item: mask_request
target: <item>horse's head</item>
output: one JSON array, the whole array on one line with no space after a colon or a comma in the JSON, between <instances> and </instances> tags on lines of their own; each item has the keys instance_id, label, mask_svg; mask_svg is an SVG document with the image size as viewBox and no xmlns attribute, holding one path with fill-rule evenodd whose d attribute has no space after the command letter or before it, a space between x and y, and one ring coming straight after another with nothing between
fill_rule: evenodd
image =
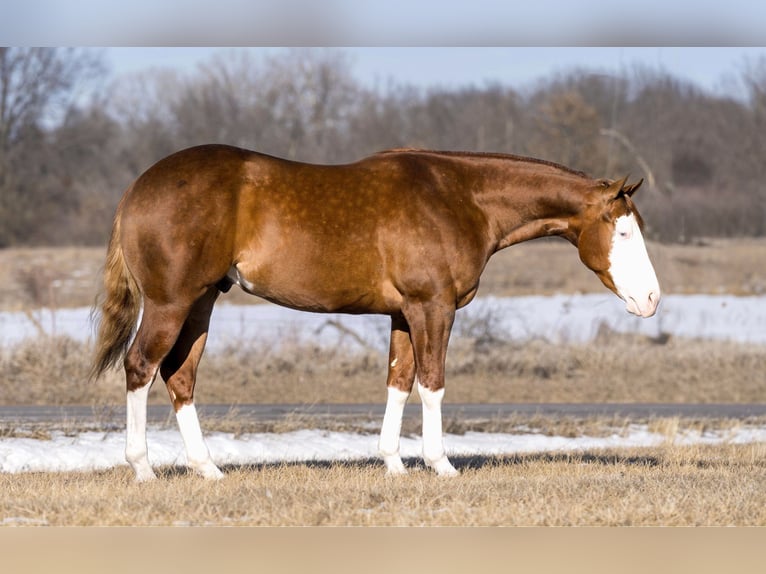
<instances>
[{"instance_id":1,"label":"horse's head","mask_svg":"<svg viewBox=\"0 0 766 574\"><path fill-rule=\"evenodd\" d=\"M660 289L654 269L647 253L642 234L643 222L631 198L643 181L626 186L627 177L619 181L601 181L588 195L587 205L579 217L577 245L582 262L595 273L606 286L626 302L627 311L642 317L650 317L655 313L660 299Z\"/></svg>"}]
</instances>

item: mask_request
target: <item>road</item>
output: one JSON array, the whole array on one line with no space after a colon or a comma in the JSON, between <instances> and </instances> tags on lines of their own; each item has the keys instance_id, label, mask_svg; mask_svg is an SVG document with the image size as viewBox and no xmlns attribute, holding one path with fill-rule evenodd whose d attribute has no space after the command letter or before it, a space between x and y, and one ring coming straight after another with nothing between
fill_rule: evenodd
<instances>
[{"instance_id":1,"label":"road","mask_svg":"<svg viewBox=\"0 0 766 574\"><path fill-rule=\"evenodd\" d=\"M595 416L620 417L643 420L654 418L680 417L685 418L722 418L743 419L751 417L766 417L766 404L605 404L521 403L517 404L445 404L443 408L444 417L465 420L501 419L517 415L540 415L582 418ZM240 405L197 405L201 418L228 418L241 421L277 421L296 417L315 418L368 418L372 420L383 420L384 404L261 405L257 404ZM0 424L18 424L45 423L67 425L75 422L79 424L123 425L125 420L125 406L96 407L84 406L0 406ZM148 409L148 421L154 423L166 422L173 419L170 405L150 405ZM409 404L405 411L405 417L420 417L420 404Z\"/></svg>"}]
</instances>

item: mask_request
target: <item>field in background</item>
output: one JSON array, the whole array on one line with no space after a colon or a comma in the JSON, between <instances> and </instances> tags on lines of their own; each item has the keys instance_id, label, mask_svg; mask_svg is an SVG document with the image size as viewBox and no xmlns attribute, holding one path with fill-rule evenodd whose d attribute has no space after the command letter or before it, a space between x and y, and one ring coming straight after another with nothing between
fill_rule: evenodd
<instances>
[{"instance_id":1,"label":"field in background","mask_svg":"<svg viewBox=\"0 0 766 574\"><path fill-rule=\"evenodd\" d=\"M766 355L759 345L621 335L606 330L591 344L557 345L544 341L513 342L492 337L491 321L470 336L454 334L448 356L448 402L764 402L762 375L766 370ZM200 367L197 401L204 403L378 403L385 398L386 355L369 349L355 352L304 345L285 346L280 352L243 342L221 352L207 354ZM124 384L121 372L112 372L96 383L85 382L91 350L87 345L64 338L41 337L10 349L0 349L0 404L70 404L103 405L124 403ZM42 305L63 307L91 305L96 294L104 250L85 248L0 249L0 310L21 309L30 312ZM703 245L649 245L665 293L701 293L762 294L766 288L766 240L711 240ZM562 240L542 240L514 246L494 256L485 272L479 294L500 296L605 291L597 278L580 263L575 249ZM221 299L228 302L253 303L259 300L234 289ZM168 404L162 384L153 388L150 401Z\"/></svg>"},{"instance_id":2,"label":"field in background","mask_svg":"<svg viewBox=\"0 0 766 574\"><path fill-rule=\"evenodd\" d=\"M0 311L30 310L43 306L55 308L92 306L100 284L100 271L105 255L105 248L63 248L20 248L0 250ZM653 243L648 248L655 265L663 292L682 294L697 293L745 295L759 295L766 292L766 239L708 240L694 245L668 245ZM510 247L493 256L482 278L479 295L511 296L603 292L604 288L595 276L582 265L574 248L563 240L553 239L535 241ZM252 304L259 301L235 288L220 299L231 303Z\"/></svg>"},{"instance_id":3,"label":"field in background","mask_svg":"<svg viewBox=\"0 0 766 574\"><path fill-rule=\"evenodd\" d=\"M517 402L613 402L764 403L763 374L766 370L766 354L759 345L672 338L661 343L646 337L605 333L595 343L558 345L542 341L519 343L457 337L452 341L447 366L447 401L451 403L474 402L488 403ZM371 351L354 352L308 346L286 347L277 353L266 348L245 345L206 355L200 366L195 400L203 404L272 403L282 404L319 403L385 403L386 355ZM50 405L60 404L104 406L124 403L124 379L121 371L111 371L98 381L87 382L90 346L64 338L42 338L8 349L0 349L0 405ZM162 382L151 388L150 403L169 404Z\"/></svg>"}]
</instances>

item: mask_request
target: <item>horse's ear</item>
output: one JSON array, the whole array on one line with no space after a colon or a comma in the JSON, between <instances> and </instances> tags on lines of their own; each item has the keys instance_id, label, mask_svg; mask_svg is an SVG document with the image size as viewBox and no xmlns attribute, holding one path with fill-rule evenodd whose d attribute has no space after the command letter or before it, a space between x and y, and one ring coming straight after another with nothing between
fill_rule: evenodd
<instances>
[{"instance_id":1,"label":"horse's ear","mask_svg":"<svg viewBox=\"0 0 766 574\"><path fill-rule=\"evenodd\" d=\"M644 180L643 181L643 178L637 182L624 187L622 191L627 195L631 197L636 190L641 186Z\"/></svg>"},{"instance_id":2,"label":"horse's ear","mask_svg":"<svg viewBox=\"0 0 766 574\"><path fill-rule=\"evenodd\" d=\"M624 189L628 178L628 175L620 180L612 181L608 186L606 190L610 200L612 199L616 199L620 194L624 193Z\"/></svg>"}]
</instances>

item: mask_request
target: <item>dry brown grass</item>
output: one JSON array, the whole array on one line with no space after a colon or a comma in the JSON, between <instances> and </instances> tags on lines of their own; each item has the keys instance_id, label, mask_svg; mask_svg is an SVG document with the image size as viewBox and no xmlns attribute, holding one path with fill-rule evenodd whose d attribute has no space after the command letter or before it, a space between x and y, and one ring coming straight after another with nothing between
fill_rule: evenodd
<instances>
[{"instance_id":1,"label":"dry brown grass","mask_svg":"<svg viewBox=\"0 0 766 574\"><path fill-rule=\"evenodd\" d=\"M0 311L14 311L44 307L76 307L93 305L100 282L100 274L106 252L106 248L64 247L43 247L39 248L20 248L0 249Z\"/></svg>"},{"instance_id":2,"label":"dry brown grass","mask_svg":"<svg viewBox=\"0 0 766 574\"><path fill-rule=\"evenodd\" d=\"M759 345L674 339L659 345L644 337L611 334L593 344L554 345L543 341L486 343L469 338L454 338L448 356L447 401L452 403L555 402L689 402L694 403L763 402L762 374L766 371L766 354ZM218 353L206 354L200 366L196 396L198 402L205 404L271 403L278 404L323 403L381 403L385 400L386 356L370 352L351 353L305 346L286 347L279 352L244 345ZM101 406L124 403L123 373L114 370L97 382L86 381L90 354L88 345L63 338L40 338L12 348L0 349L0 404L75 404ZM150 401L155 404L169 403L161 382L151 390Z\"/></svg>"},{"instance_id":3,"label":"dry brown grass","mask_svg":"<svg viewBox=\"0 0 766 574\"><path fill-rule=\"evenodd\" d=\"M100 285L100 272L105 256L105 248L47 248L17 248L0 250L0 310L22 310L41 306L64 307L91 306ZM664 293L729 293L739 295L752 295L766 293L766 239L712 239L693 245L669 245L650 243L648 247ZM539 294L603 292L603 287L596 277L581 264L576 251L563 240L536 240L509 248L495 255L490 261L482 278L480 295L514 296ZM231 303L252 304L258 300L233 288L223 299Z\"/></svg>"},{"instance_id":4,"label":"dry brown grass","mask_svg":"<svg viewBox=\"0 0 766 574\"><path fill-rule=\"evenodd\" d=\"M288 464L226 468L225 480L212 484L178 469L164 469L160 480L150 484L133 484L127 467L96 473L64 473L0 474L0 524L93 525L621 525L766 525L766 451L763 445L715 447L665 447L624 451L598 451L574 454L540 454L493 458L455 459L463 474L455 479L443 479L419 467L404 477L386 477L379 462Z\"/></svg>"}]
</instances>

